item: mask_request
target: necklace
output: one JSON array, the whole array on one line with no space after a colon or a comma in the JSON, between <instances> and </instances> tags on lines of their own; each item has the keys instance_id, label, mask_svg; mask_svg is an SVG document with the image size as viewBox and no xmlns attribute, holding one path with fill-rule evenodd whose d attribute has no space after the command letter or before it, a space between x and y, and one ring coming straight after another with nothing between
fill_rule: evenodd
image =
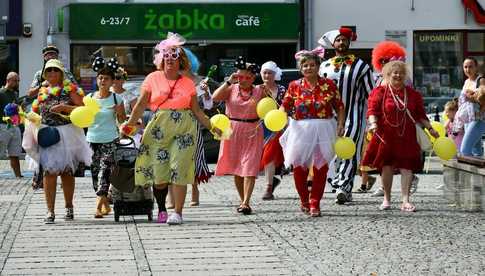
<instances>
[{"instance_id":1,"label":"necklace","mask_svg":"<svg viewBox=\"0 0 485 276\"><path fill-rule=\"evenodd\" d=\"M251 99L253 94L253 87L251 86L249 90L250 91L248 95L243 95L242 91L243 91L245 90L240 88L242 87L238 86L238 97L240 97L243 101L247 101Z\"/></svg>"},{"instance_id":2,"label":"necklace","mask_svg":"<svg viewBox=\"0 0 485 276\"><path fill-rule=\"evenodd\" d=\"M396 123L392 123L387 117L387 114L384 109L385 103L385 102L382 105L384 118L387 123L392 127L396 128L400 128L400 132L397 134L402 137L404 134L405 130L407 103L408 99L406 90L404 90L404 100L402 100L396 95L395 94L390 85L388 85L385 91L384 100L386 99L387 92L390 91L394 104L396 107ZM400 119L400 115L401 113L401 117ZM401 105L402 107L399 106Z\"/></svg>"}]
</instances>

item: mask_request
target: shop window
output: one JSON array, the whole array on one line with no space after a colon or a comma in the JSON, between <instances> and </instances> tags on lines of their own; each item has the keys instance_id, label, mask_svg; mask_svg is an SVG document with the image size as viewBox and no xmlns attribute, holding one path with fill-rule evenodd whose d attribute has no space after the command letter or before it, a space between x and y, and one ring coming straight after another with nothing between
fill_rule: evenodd
<instances>
[{"instance_id":1,"label":"shop window","mask_svg":"<svg viewBox=\"0 0 485 276\"><path fill-rule=\"evenodd\" d=\"M414 32L414 86L422 93L426 103L430 107L437 106L441 108L447 100L459 95L463 84L462 62L463 60L463 36L461 32Z\"/></svg>"},{"instance_id":2,"label":"shop window","mask_svg":"<svg viewBox=\"0 0 485 276\"><path fill-rule=\"evenodd\" d=\"M0 87L3 86L7 75L10 71L19 72L18 59L19 58L18 51L18 41L10 41L5 44L0 44ZM31 75L23 80L27 82L31 81Z\"/></svg>"}]
</instances>

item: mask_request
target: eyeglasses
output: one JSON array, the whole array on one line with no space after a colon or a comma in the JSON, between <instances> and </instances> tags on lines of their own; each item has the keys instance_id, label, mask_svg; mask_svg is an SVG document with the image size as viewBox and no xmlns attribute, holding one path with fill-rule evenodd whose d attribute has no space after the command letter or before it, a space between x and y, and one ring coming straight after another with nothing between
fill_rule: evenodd
<instances>
[{"instance_id":1,"label":"eyeglasses","mask_svg":"<svg viewBox=\"0 0 485 276\"><path fill-rule=\"evenodd\" d=\"M165 59L170 59L175 60L179 58L180 56L180 49L178 48L171 48L169 49L165 49L162 51L164 60Z\"/></svg>"},{"instance_id":2,"label":"eyeglasses","mask_svg":"<svg viewBox=\"0 0 485 276\"><path fill-rule=\"evenodd\" d=\"M238 78L240 81L245 80L251 80L252 78L252 76L238 75Z\"/></svg>"},{"instance_id":3,"label":"eyeglasses","mask_svg":"<svg viewBox=\"0 0 485 276\"><path fill-rule=\"evenodd\" d=\"M50 68L46 68L45 71L46 72L61 72L61 70L57 68L53 67L48 67Z\"/></svg>"}]
</instances>

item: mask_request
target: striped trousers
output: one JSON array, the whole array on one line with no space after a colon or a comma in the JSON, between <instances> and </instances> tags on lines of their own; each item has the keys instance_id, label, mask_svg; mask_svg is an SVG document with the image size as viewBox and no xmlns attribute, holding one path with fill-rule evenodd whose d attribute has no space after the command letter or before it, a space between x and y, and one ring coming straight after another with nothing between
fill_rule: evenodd
<instances>
[{"instance_id":1,"label":"striped trousers","mask_svg":"<svg viewBox=\"0 0 485 276\"><path fill-rule=\"evenodd\" d=\"M344 136L349 137L353 140L356 145L356 152L353 157L354 158L343 160L336 157L335 164L335 174L331 184L334 188L339 189L347 193L351 193L353 188L354 183L354 179L360 166L360 162L362 157L362 150L365 132L365 121L361 121L354 124L346 124L354 127L347 127Z\"/></svg>"}]
</instances>

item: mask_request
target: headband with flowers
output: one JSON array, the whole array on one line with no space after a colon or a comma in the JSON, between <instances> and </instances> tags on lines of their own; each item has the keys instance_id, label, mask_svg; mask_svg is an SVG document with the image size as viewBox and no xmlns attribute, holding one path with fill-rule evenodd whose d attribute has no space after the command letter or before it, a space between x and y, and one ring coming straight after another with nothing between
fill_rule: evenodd
<instances>
[{"instance_id":1,"label":"headband with flowers","mask_svg":"<svg viewBox=\"0 0 485 276\"><path fill-rule=\"evenodd\" d=\"M186 41L185 38L180 35L176 33L168 32L167 37L165 40L163 40L159 43L154 48L156 52L154 56L154 60L153 62L156 66L160 65L164 57L164 52L168 51L171 48L175 47L179 47L185 44Z\"/></svg>"},{"instance_id":2,"label":"headband with flowers","mask_svg":"<svg viewBox=\"0 0 485 276\"><path fill-rule=\"evenodd\" d=\"M241 56L239 56L236 60L234 64L234 67L241 70L247 70L254 74L255 75L257 75L259 71L259 67L257 64L253 63L247 63L245 59Z\"/></svg>"}]
</instances>

